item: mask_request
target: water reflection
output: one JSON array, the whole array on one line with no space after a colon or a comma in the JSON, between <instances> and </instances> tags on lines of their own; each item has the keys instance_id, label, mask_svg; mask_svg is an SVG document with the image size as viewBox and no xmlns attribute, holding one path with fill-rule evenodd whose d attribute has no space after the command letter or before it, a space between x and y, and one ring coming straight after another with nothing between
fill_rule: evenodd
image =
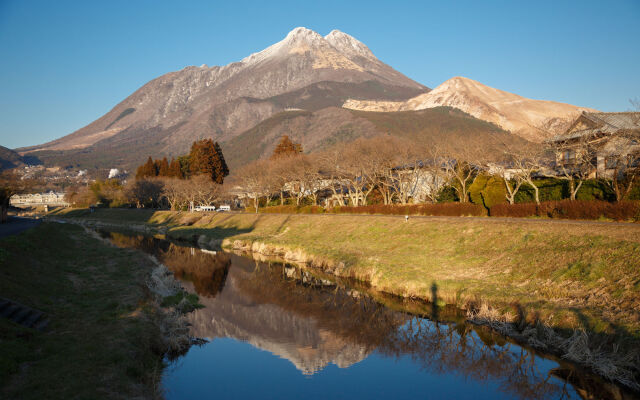
<instances>
[{"instance_id":1,"label":"water reflection","mask_svg":"<svg viewBox=\"0 0 640 400\"><path fill-rule=\"evenodd\" d=\"M486 328L472 326L459 317L458 310L448 308L440 309L422 304L407 305L397 300L374 298L356 287L298 267L281 263L263 262L232 254L196 249L149 237L105 233L117 246L138 248L150 253L172 270L188 289L198 293L205 307L189 315L193 335L210 339L229 338L244 342L289 361L303 374L309 376L319 373L330 364L346 369L376 354L389 361L389 368L398 368L399 360L411 360L410 365L426 374L458 377L456 382L476 382L495 391L490 397L529 399L612 398L627 399L633 396L569 365L542 358L533 351L514 344ZM431 289L437 294L436 283Z\"/></svg>"}]
</instances>

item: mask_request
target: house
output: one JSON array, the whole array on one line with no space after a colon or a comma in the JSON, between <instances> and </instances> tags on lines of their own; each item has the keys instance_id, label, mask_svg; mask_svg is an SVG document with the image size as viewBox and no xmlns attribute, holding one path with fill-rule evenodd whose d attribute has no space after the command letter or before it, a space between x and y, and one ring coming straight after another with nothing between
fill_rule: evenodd
<instances>
[{"instance_id":1,"label":"house","mask_svg":"<svg viewBox=\"0 0 640 400\"><path fill-rule=\"evenodd\" d=\"M587 167L589 178L612 178L622 156L628 162L627 166L638 167L640 152L640 112L609 112L603 113L583 112L572 124L565 133L557 135L546 141L555 148L556 167L569 171ZM617 172L621 172L619 167Z\"/></svg>"}]
</instances>

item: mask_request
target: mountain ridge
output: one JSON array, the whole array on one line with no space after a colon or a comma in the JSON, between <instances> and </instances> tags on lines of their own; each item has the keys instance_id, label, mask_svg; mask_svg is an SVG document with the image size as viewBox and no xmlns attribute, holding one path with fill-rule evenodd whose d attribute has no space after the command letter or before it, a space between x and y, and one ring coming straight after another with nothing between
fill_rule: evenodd
<instances>
[{"instance_id":1,"label":"mountain ridge","mask_svg":"<svg viewBox=\"0 0 640 400\"><path fill-rule=\"evenodd\" d=\"M405 101L375 101L347 100L342 106L346 108L365 111L398 111L419 110L442 106L454 107L485 121L494 123L502 128L530 141L541 142L550 137L566 130L573 120L584 111L594 112L594 109L545 100L534 100L512 93L493 88L471 79L458 76L444 82L432 90Z\"/></svg>"}]
</instances>

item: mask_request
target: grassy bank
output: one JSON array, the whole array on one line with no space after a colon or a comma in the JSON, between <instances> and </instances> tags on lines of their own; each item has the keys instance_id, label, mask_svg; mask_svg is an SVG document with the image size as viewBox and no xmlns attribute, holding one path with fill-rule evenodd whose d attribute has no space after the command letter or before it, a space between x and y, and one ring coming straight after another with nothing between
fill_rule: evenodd
<instances>
[{"instance_id":1,"label":"grassy bank","mask_svg":"<svg viewBox=\"0 0 640 400\"><path fill-rule=\"evenodd\" d=\"M95 220L127 222L131 214L140 221L146 218L148 224L168 228L170 236L181 239L225 240L225 246L246 247L254 243L264 244L262 250L294 260L313 262L338 275L355 277L370 282L375 289L402 296L430 299L435 285L438 298L448 303L460 305L469 301L486 301L507 311L515 305L530 318L542 318L560 327L583 327L595 332L616 332L638 337L640 331L640 225L533 220L509 220L482 218L412 218L406 223L403 218L376 216L210 214L116 210L101 210L87 216ZM86 218L81 211L68 210L59 216Z\"/></svg>"},{"instance_id":2,"label":"grassy bank","mask_svg":"<svg viewBox=\"0 0 640 400\"><path fill-rule=\"evenodd\" d=\"M79 226L44 223L37 228L0 240L0 293L5 297L45 312L50 320L49 328L42 333L22 326L0 317L0 398L12 399L127 398L155 398L159 393L159 385L163 364L162 359L166 345L159 323L161 317L145 284L154 266L149 259L137 252L113 248L98 239L89 236Z\"/></svg>"}]
</instances>

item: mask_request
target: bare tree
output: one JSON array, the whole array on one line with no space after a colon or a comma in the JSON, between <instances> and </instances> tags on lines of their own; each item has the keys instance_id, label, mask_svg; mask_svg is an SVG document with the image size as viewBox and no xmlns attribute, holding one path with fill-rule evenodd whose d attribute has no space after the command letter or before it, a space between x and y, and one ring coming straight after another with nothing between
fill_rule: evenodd
<instances>
[{"instance_id":1,"label":"bare tree","mask_svg":"<svg viewBox=\"0 0 640 400\"><path fill-rule=\"evenodd\" d=\"M468 200L468 188L478 171L478 164L470 162L470 157L465 155L466 151L456 151L451 154L451 158L446 162L445 167L449 176L451 176L455 183L453 187L458 194L461 203L466 203Z\"/></svg>"},{"instance_id":2,"label":"bare tree","mask_svg":"<svg viewBox=\"0 0 640 400\"><path fill-rule=\"evenodd\" d=\"M344 184L345 180L346 171L344 159L344 145L340 144L329 149L319 155L318 160L321 169L326 176L329 183L329 187L333 193L333 197L337 200L339 206L345 206L344 196L345 186Z\"/></svg>"},{"instance_id":3,"label":"bare tree","mask_svg":"<svg viewBox=\"0 0 640 400\"><path fill-rule=\"evenodd\" d=\"M610 185L616 196L616 201L621 201L627 199L637 181L640 174L640 131L629 131L618 135L603 146L602 152L605 156L604 164L606 169L612 169Z\"/></svg>"},{"instance_id":4,"label":"bare tree","mask_svg":"<svg viewBox=\"0 0 640 400\"><path fill-rule=\"evenodd\" d=\"M125 188L126 197L133 202L135 202L138 208L146 206L156 207L159 203L163 188L163 182L155 178L153 179L140 179L133 181L130 185Z\"/></svg>"},{"instance_id":5,"label":"bare tree","mask_svg":"<svg viewBox=\"0 0 640 400\"><path fill-rule=\"evenodd\" d=\"M253 199L254 201L255 212L258 213L260 197L264 196L269 190L269 183L267 174L268 166L268 162L264 160L258 160L246 165L239 170L237 176L238 181L247 197Z\"/></svg>"},{"instance_id":6,"label":"bare tree","mask_svg":"<svg viewBox=\"0 0 640 400\"><path fill-rule=\"evenodd\" d=\"M559 175L555 177L569 181L570 200L575 200L576 196L584 181L594 174L597 168L597 149L589 136L584 136L570 140L559 142L555 142L550 146L556 156L556 169Z\"/></svg>"},{"instance_id":7,"label":"bare tree","mask_svg":"<svg viewBox=\"0 0 640 400\"><path fill-rule=\"evenodd\" d=\"M195 203L202 206L210 206L217 198L221 191L221 185L216 183L211 180L210 176L203 174L192 177L188 180L188 184L192 186L195 193Z\"/></svg>"},{"instance_id":8,"label":"bare tree","mask_svg":"<svg viewBox=\"0 0 640 400\"><path fill-rule=\"evenodd\" d=\"M447 160L441 147L435 144L427 144L424 152L425 156L422 161L421 167L422 173L418 179L421 179L422 184L426 189L424 194L432 203L436 203L439 193L446 183L452 179L452 178L447 167Z\"/></svg>"},{"instance_id":9,"label":"bare tree","mask_svg":"<svg viewBox=\"0 0 640 400\"><path fill-rule=\"evenodd\" d=\"M186 197L187 186L190 184L187 180L178 178L162 178L163 185L163 189L162 194L166 199L169 205L172 210L178 210L187 205L188 205L188 201Z\"/></svg>"},{"instance_id":10,"label":"bare tree","mask_svg":"<svg viewBox=\"0 0 640 400\"><path fill-rule=\"evenodd\" d=\"M345 161L345 172L344 179L346 183L347 194L353 206L366 205L368 197L375 188L378 183L378 178L381 168L381 164L376 147L379 143L372 139L358 138L347 146L343 154Z\"/></svg>"}]
</instances>

